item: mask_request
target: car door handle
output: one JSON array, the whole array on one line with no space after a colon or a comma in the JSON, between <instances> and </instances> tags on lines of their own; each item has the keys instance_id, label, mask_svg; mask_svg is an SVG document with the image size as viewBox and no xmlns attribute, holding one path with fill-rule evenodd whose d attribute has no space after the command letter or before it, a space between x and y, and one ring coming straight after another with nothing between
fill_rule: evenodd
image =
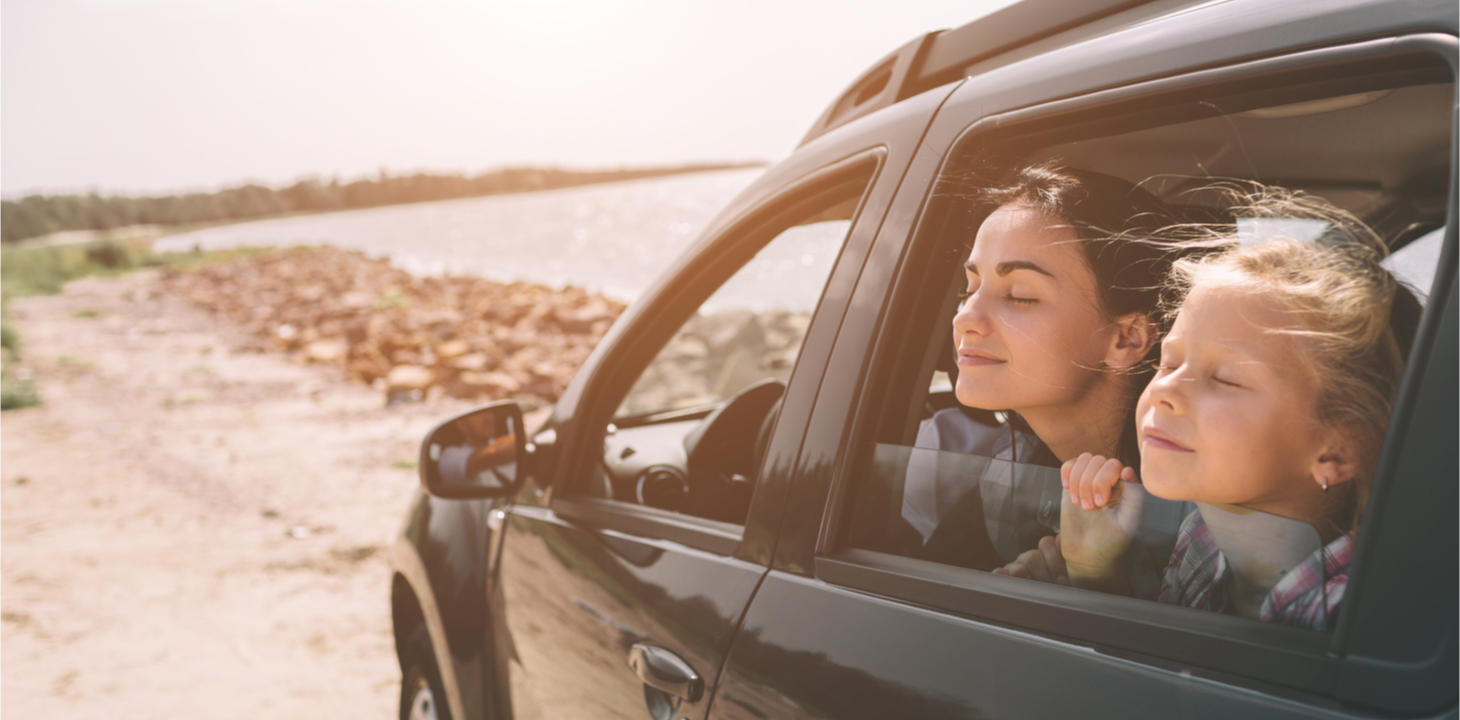
<instances>
[{"instance_id":1,"label":"car door handle","mask_svg":"<svg viewBox=\"0 0 1460 720\"><path fill-rule=\"evenodd\" d=\"M639 642L631 647L627 661L643 683L692 703L698 701L704 689L703 679L690 665L674 653L664 648Z\"/></svg>"}]
</instances>

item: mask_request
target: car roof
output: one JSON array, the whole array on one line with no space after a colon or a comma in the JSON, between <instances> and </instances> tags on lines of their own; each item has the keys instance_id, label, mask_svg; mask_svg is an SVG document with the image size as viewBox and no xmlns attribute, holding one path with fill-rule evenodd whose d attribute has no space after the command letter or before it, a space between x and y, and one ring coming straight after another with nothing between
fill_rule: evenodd
<instances>
[{"instance_id":1,"label":"car roof","mask_svg":"<svg viewBox=\"0 0 1460 720\"><path fill-rule=\"evenodd\" d=\"M924 92L1037 55L1133 27L1217 5L1227 4L1233 0L1084 0L1078 4L1062 0L1021 0L954 29L933 31L915 38L874 64L832 102L804 136L798 147L836 128ZM1454 33L1457 20L1452 3L1437 4L1425 2L1400 14L1443 15L1436 27ZM1303 0L1263 0L1249 9L1268 14L1279 8L1322 4ZM1342 3L1344 11L1393 5L1392 0L1352 0ZM1331 24L1343 25L1345 21L1335 7Z\"/></svg>"},{"instance_id":2,"label":"car roof","mask_svg":"<svg viewBox=\"0 0 1460 720\"><path fill-rule=\"evenodd\" d=\"M967 67L1025 45L1139 6L1154 5L1152 16L1169 12L1173 3L1148 0L1091 0L1072 4L1065 0L1021 0L954 29L933 31L914 39L876 63L844 91L827 109L801 141L801 145L839 126L920 93L962 78Z\"/></svg>"}]
</instances>

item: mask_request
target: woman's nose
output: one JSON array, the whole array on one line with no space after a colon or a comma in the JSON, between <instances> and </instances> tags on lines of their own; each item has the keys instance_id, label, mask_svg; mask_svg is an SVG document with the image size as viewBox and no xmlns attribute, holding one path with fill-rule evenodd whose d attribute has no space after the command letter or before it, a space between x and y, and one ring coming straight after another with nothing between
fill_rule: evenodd
<instances>
[{"instance_id":1,"label":"woman's nose","mask_svg":"<svg viewBox=\"0 0 1460 720\"><path fill-rule=\"evenodd\" d=\"M963 300L953 320L953 326L956 336L971 333L981 335L987 334L991 325L989 317L982 305L982 299L979 293L975 292Z\"/></svg>"}]
</instances>

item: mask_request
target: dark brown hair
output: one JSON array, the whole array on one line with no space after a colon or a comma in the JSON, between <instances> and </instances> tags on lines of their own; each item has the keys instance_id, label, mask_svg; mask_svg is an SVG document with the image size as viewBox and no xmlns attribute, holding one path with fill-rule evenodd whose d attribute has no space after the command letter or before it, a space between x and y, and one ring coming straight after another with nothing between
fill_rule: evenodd
<instances>
[{"instance_id":1,"label":"dark brown hair","mask_svg":"<svg viewBox=\"0 0 1460 720\"><path fill-rule=\"evenodd\" d=\"M1145 314L1157 334L1147 357L1127 373L1131 378L1124 409L1128 419L1133 413L1141 390L1150 379L1159 355L1159 342L1168 326L1159 311L1174 259L1181 255L1181 244L1157 239L1160 230L1180 224L1181 217L1171 206L1133 183L1106 174L1061 166L1056 160L1021 167L1006 175L1004 180L975 193L985 215L1005 206L1029 207L1073 228L1096 282L1100 310L1109 321L1133 313ZM1127 465L1140 469L1139 447L1134 422L1124 422L1116 457Z\"/></svg>"}]
</instances>

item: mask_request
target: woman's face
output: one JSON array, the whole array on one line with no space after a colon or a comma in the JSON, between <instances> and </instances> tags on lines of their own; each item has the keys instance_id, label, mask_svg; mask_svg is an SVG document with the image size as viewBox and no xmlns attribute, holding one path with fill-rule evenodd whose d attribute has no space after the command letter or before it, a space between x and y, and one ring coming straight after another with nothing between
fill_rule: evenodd
<instances>
[{"instance_id":1,"label":"woman's face","mask_svg":"<svg viewBox=\"0 0 1460 720\"><path fill-rule=\"evenodd\" d=\"M966 265L967 293L952 324L958 356L957 399L966 406L994 410L1013 410L1022 414L1078 404L1103 379L1101 368L1116 331L1100 310L1095 280L1075 231L1063 221L1029 208L1011 205L999 208L980 227Z\"/></svg>"}]
</instances>

